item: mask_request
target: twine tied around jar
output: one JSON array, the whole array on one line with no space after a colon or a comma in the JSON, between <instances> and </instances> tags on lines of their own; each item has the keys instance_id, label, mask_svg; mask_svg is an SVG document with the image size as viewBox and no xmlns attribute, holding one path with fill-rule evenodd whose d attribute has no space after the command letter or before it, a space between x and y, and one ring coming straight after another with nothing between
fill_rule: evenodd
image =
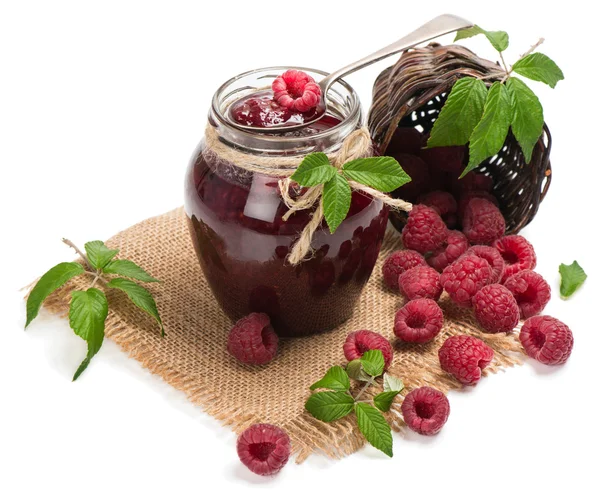
<instances>
[{"instance_id":1,"label":"twine tied around jar","mask_svg":"<svg viewBox=\"0 0 600 493\"><path fill-rule=\"evenodd\" d=\"M219 158L245 170L279 178L278 185L283 201L289 209L282 218L285 222L293 214L298 211L314 208L311 219L305 227L293 247L287 259L291 265L296 265L306 259L312 250L311 245L313 236L323 222L324 214L322 197L323 191L323 185L318 185L311 187L303 194L295 198L290 194L290 190L292 182L291 177L301 163L305 156L280 156L276 157L252 155L238 150L221 141L215 128L208 124L205 134L206 150L214 154ZM371 155L372 145L369 130L364 126L352 132L343 142L339 150L335 152L327 154L331 164L340 171L344 163ZM351 189L358 191L377 199L394 209L409 212L412 208L412 204L400 199L395 199L382 192L360 183L348 179Z\"/></svg>"}]
</instances>

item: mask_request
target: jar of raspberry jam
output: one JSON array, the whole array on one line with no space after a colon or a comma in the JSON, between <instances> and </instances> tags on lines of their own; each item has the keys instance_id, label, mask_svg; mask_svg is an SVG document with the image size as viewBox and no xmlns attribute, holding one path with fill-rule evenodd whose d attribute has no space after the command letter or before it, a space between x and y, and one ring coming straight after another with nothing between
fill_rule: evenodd
<instances>
[{"instance_id":1,"label":"jar of raspberry jam","mask_svg":"<svg viewBox=\"0 0 600 493\"><path fill-rule=\"evenodd\" d=\"M337 81L328 92L328 114L310 126L295 132L266 134L241 129L234 124L250 117L253 125L266 126L274 119L301 118L307 115L288 115L269 98L268 86L288 67L274 67L241 74L222 85L214 95L208 119L208 130L218 138L220 148L230 149L253 166L240 167L228 160L228 153L216 153L203 138L192 157L185 177L185 208L195 249L205 276L220 307L234 321L252 312L267 312L277 333L282 336L301 336L326 331L339 325L349 318L374 267L383 239L388 217L388 209L383 203L359 192L353 192L349 215L332 235L324 222L314 235L311 244L313 253L298 265L291 265L286 256L311 218L312 210L297 211L285 221L283 217L288 210L280 195L277 176L273 176L278 159L304 156L312 152L332 153L338 150L346 137L361 125L362 115L360 102L354 90L344 81ZM321 71L301 69L318 80L327 74ZM258 158L270 157L268 169L263 158L257 165Z\"/></svg>"}]
</instances>

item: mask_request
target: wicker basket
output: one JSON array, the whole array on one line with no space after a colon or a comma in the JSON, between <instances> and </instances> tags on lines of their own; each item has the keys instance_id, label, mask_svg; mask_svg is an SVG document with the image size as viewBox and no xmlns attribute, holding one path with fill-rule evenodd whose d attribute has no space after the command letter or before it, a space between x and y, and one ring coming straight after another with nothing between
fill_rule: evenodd
<instances>
[{"instance_id":1,"label":"wicker basket","mask_svg":"<svg viewBox=\"0 0 600 493\"><path fill-rule=\"evenodd\" d=\"M490 85L496 80L501 80L502 74L497 64L480 58L467 48L457 45L443 46L433 43L426 47L406 51L395 65L386 69L378 76L373 89L373 101L368 120L373 141L383 155L397 126L422 127L423 132L430 131L454 83L461 77L468 76L484 78L485 82ZM548 128L545 124L543 133L534 149L531 162L527 165L520 147L510 132L501 151L481 164L476 171L490 176L494 183L493 193L497 198L506 221L508 235L516 233L532 220L548 190L551 179L550 151L551 147L551 136ZM391 219L396 229L401 229L405 221L405 213L393 213Z\"/></svg>"}]
</instances>

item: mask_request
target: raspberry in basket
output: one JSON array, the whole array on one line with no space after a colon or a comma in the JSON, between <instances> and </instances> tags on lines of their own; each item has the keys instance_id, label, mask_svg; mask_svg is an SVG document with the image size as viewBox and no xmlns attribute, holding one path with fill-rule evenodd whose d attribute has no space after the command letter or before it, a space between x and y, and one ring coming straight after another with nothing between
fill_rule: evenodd
<instances>
[{"instance_id":1,"label":"raspberry in basket","mask_svg":"<svg viewBox=\"0 0 600 493\"><path fill-rule=\"evenodd\" d=\"M462 218L463 232L472 244L481 244L488 245L504 235L506 226L504 218L499 209L493 203L481 198L472 198L466 206L464 214Z\"/></svg>"}]
</instances>

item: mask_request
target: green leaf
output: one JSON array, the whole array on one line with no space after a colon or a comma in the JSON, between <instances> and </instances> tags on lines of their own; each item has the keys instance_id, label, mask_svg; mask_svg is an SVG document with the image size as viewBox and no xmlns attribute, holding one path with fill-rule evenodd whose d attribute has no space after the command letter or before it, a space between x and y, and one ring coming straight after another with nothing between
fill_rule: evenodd
<instances>
[{"instance_id":1,"label":"green leaf","mask_svg":"<svg viewBox=\"0 0 600 493\"><path fill-rule=\"evenodd\" d=\"M84 245L88 259L94 268L98 269L102 269L115 257L119 250L114 250L108 249L102 241L97 240L89 242Z\"/></svg>"},{"instance_id":2,"label":"green leaf","mask_svg":"<svg viewBox=\"0 0 600 493\"><path fill-rule=\"evenodd\" d=\"M500 52L506 50L509 44L509 37L507 33L503 31L487 31L478 26L474 26L470 28L457 31L457 33L454 41L469 38L483 33L496 50Z\"/></svg>"},{"instance_id":3,"label":"green leaf","mask_svg":"<svg viewBox=\"0 0 600 493\"><path fill-rule=\"evenodd\" d=\"M477 126L476 126L470 139L469 153L470 155L469 164L463 172L461 177L477 167L484 160L494 155L501 149L505 142L512 119L512 107L509 95L505 86L499 82L494 82L488 92L484 108L483 117Z\"/></svg>"},{"instance_id":4,"label":"green leaf","mask_svg":"<svg viewBox=\"0 0 600 493\"><path fill-rule=\"evenodd\" d=\"M117 259L108 263L103 270L106 274L115 274L145 282L160 282L159 280L153 277L132 261L128 260L123 260Z\"/></svg>"},{"instance_id":5,"label":"green leaf","mask_svg":"<svg viewBox=\"0 0 600 493\"><path fill-rule=\"evenodd\" d=\"M385 392L394 391L400 391L404 389L404 385L402 380L389 374L388 372L383 375L383 388Z\"/></svg>"},{"instance_id":6,"label":"green leaf","mask_svg":"<svg viewBox=\"0 0 600 493\"><path fill-rule=\"evenodd\" d=\"M46 298L56 290L61 287L72 278L85 272L84 268L81 264L74 262L65 262L57 265L45 273L39 280L29 294L26 305L26 311L27 315L25 327L29 326L31 322L38 315L40 307Z\"/></svg>"},{"instance_id":7,"label":"green leaf","mask_svg":"<svg viewBox=\"0 0 600 493\"><path fill-rule=\"evenodd\" d=\"M321 152L309 154L304 158L293 175L290 178L304 187L310 187L328 182L336 174L337 170L330 163L326 154Z\"/></svg>"},{"instance_id":8,"label":"green leaf","mask_svg":"<svg viewBox=\"0 0 600 493\"><path fill-rule=\"evenodd\" d=\"M328 370L323 378L311 386L309 390L322 389L326 389L342 391L347 391L350 387L350 382L347 372L340 366L333 366Z\"/></svg>"},{"instance_id":9,"label":"green leaf","mask_svg":"<svg viewBox=\"0 0 600 493\"><path fill-rule=\"evenodd\" d=\"M366 403L357 403L355 407L355 411L358 423L358 427L369 443L390 457L393 457L393 441L390 426L380 412L372 406Z\"/></svg>"},{"instance_id":10,"label":"green leaf","mask_svg":"<svg viewBox=\"0 0 600 493\"><path fill-rule=\"evenodd\" d=\"M398 395L399 391L385 391L378 394L374 397L374 404L380 411L385 412L389 411L394 398Z\"/></svg>"},{"instance_id":11,"label":"green leaf","mask_svg":"<svg viewBox=\"0 0 600 493\"><path fill-rule=\"evenodd\" d=\"M75 373L73 378L74 382L87 367L93 356L98 352L102 345L104 337L105 321L108 314L108 303L106 297L103 292L95 288L90 288L86 291L73 291L69 312L69 324L76 334L87 342L88 350L87 355Z\"/></svg>"},{"instance_id":12,"label":"green leaf","mask_svg":"<svg viewBox=\"0 0 600 493\"><path fill-rule=\"evenodd\" d=\"M410 177L402 168L396 159L388 156L376 157L363 158L350 161L344 164L342 172L347 178L383 192L391 192L411 181Z\"/></svg>"},{"instance_id":13,"label":"green leaf","mask_svg":"<svg viewBox=\"0 0 600 493\"><path fill-rule=\"evenodd\" d=\"M118 289L126 293L130 300L139 308L154 318L161 328L161 335L164 336L164 328L156 306L156 304L150 292L143 287L130 280L122 278L114 278L107 283L107 287Z\"/></svg>"},{"instance_id":14,"label":"green leaf","mask_svg":"<svg viewBox=\"0 0 600 493\"><path fill-rule=\"evenodd\" d=\"M571 265L561 264L559 267L559 272L561 276L560 292L561 298L567 299L583 284L587 277L587 275L577 261L573 261Z\"/></svg>"},{"instance_id":15,"label":"green leaf","mask_svg":"<svg viewBox=\"0 0 600 493\"><path fill-rule=\"evenodd\" d=\"M527 163L531 162L532 152L543 130L544 118L542 105L537 97L526 84L519 79L515 78L511 78L505 83L511 100L513 109L513 113L511 125L513 132L522 149Z\"/></svg>"},{"instance_id":16,"label":"green leaf","mask_svg":"<svg viewBox=\"0 0 600 493\"><path fill-rule=\"evenodd\" d=\"M513 65L512 70L518 74L533 80L542 82L554 88L559 81L564 79L564 75L562 71L553 60L541 53L533 53L519 60Z\"/></svg>"},{"instance_id":17,"label":"green leaf","mask_svg":"<svg viewBox=\"0 0 600 493\"><path fill-rule=\"evenodd\" d=\"M350 208L351 198L351 189L346 179L340 175L336 173L332 179L325 184L322 197L324 213L325 218L332 235L346 217Z\"/></svg>"},{"instance_id":18,"label":"green leaf","mask_svg":"<svg viewBox=\"0 0 600 493\"><path fill-rule=\"evenodd\" d=\"M352 411L354 404L354 399L348 394L344 392L318 392L311 395L305 405L306 410L313 416L318 419L325 422L330 422L341 418L347 415Z\"/></svg>"},{"instance_id":19,"label":"green leaf","mask_svg":"<svg viewBox=\"0 0 600 493\"><path fill-rule=\"evenodd\" d=\"M431 147L465 145L468 141L475 127L481 119L487 94L487 89L484 81L471 77L465 77L455 83L438 117L435 121L427 145Z\"/></svg>"},{"instance_id":20,"label":"green leaf","mask_svg":"<svg viewBox=\"0 0 600 493\"><path fill-rule=\"evenodd\" d=\"M346 372L350 378L356 380L365 382L371 380L371 378L364 370L361 363L360 359L356 359L349 362L346 367Z\"/></svg>"},{"instance_id":21,"label":"green leaf","mask_svg":"<svg viewBox=\"0 0 600 493\"><path fill-rule=\"evenodd\" d=\"M385 362L382 351L377 349L365 351L360 360L365 372L371 376L376 377L382 374L385 366Z\"/></svg>"}]
</instances>

